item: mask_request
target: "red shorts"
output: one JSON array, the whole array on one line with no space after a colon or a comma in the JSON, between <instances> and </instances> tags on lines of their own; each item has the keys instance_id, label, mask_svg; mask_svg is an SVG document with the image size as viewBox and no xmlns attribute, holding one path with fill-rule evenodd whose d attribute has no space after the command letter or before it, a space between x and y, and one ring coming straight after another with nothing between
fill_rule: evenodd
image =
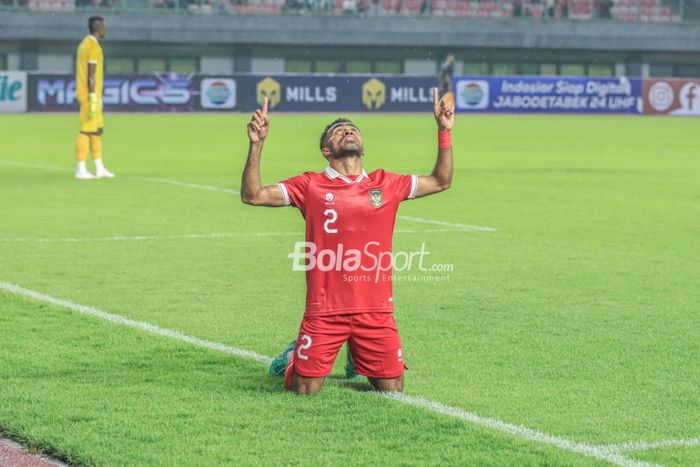
<instances>
[{"instance_id":1,"label":"red shorts","mask_svg":"<svg viewBox=\"0 0 700 467\"><path fill-rule=\"evenodd\" d=\"M360 313L354 314L319 317L305 317L302 321L291 364L295 373L300 376L310 378L324 377L330 374L340 348L347 340L352 359L358 374L373 378L389 379L401 376L404 371L404 358L400 339L394 318L392 313Z\"/></svg>"}]
</instances>

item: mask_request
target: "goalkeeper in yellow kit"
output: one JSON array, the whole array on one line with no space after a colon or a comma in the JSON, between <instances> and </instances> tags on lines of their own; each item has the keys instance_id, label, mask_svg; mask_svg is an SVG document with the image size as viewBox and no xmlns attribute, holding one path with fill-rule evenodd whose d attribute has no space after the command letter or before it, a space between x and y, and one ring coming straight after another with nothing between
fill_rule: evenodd
<instances>
[{"instance_id":1,"label":"goalkeeper in yellow kit","mask_svg":"<svg viewBox=\"0 0 700 467\"><path fill-rule=\"evenodd\" d=\"M88 25L90 33L83 39L78 48L76 63L76 96L80 106L80 131L76 140L77 166L75 177L79 179L108 178L114 178L113 174L106 169L102 160L102 152L101 137L104 126L102 108L102 98L104 59L102 50L99 40L105 36L106 29L104 19L98 16L89 17ZM95 176L86 169L86 162L88 152L92 153L96 171Z\"/></svg>"}]
</instances>

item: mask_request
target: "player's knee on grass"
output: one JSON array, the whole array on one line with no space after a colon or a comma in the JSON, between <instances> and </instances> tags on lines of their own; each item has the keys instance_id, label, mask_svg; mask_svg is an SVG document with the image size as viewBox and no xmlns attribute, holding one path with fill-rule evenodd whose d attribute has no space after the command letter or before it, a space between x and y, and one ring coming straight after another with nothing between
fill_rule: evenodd
<instances>
[{"instance_id":1,"label":"player's knee on grass","mask_svg":"<svg viewBox=\"0 0 700 467\"><path fill-rule=\"evenodd\" d=\"M404 386L404 379L402 374L400 377L394 378L385 379L381 378L367 378L370 383L376 390L384 392L403 392Z\"/></svg>"},{"instance_id":2,"label":"player's knee on grass","mask_svg":"<svg viewBox=\"0 0 700 467\"><path fill-rule=\"evenodd\" d=\"M321 388L323 382L323 378L306 378L293 373L291 383L287 387L287 389L298 394L313 394L319 392Z\"/></svg>"}]
</instances>

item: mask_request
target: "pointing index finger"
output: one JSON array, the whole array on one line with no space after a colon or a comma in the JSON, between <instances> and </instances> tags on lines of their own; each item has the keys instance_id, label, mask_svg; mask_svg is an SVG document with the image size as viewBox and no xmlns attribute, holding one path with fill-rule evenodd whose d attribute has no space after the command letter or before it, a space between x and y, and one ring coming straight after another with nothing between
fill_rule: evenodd
<instances>
[{"instance_id":1,"label":"pointing index finger","mask_svg":"<svg viewBox=\"0 0 700 467\"><path fill-rule=\"evenodd\" d=\"M262 110L263 116L266 116L268 111L268 98L266 95L264 98L263 104L263 108Z\"/></svg>"},{"instance_id":2,"label":"pointing index finger","mask_svg":"<svg viewBox=\"0 0 700 467\"><path fill-rule=\"evenodd\" d=\"M438 89L439 88L435 87L433 89L433 96L434 110L436 114L438 111L438 105L439 101L438 96Z\"/></svg>"}]
</instances>

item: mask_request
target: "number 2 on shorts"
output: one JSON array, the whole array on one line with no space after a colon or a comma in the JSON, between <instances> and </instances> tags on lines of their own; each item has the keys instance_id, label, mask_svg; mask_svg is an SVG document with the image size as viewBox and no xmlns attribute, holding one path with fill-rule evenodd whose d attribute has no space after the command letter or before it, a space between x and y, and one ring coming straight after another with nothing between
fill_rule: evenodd
<instances>
[{"instance_id":1,"label":"number 2 on shorts","mask_svg":"<svg viewBox=\"0 0 700 467\"><path fill-rule=\"evenodd\" d=\"M311 347L312 343L312 340L310 336L306 335L302 335L301 340L302 342L297 351L297 357L304 360L308 360L308 356L302 354L302 350L305 350Z\"/></svg>"}]
</instances>

